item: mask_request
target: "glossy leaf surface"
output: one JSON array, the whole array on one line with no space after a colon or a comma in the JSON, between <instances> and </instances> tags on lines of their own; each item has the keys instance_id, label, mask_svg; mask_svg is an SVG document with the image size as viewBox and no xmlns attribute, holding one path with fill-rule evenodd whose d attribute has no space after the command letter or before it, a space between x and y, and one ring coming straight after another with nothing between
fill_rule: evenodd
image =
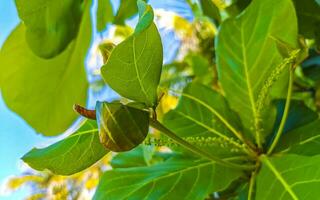
<instances>
[{"instance_id":1,"label":"glossy leaf surface","mask_svg":"<svg viewBox=\"0 0 320 200\"><path fill-rule=\"evenodd\" d=\"M62 175L70 175L81 171L89 167L95 163L108 153L108 152L100 142L99 139L98 129L95 121L87 120L76 132L66 138L47 147L39 149L35 148L22 157L23 161L27 163L31 168L41 171L48 170L55 174Z\"/></svg>"},{"instance_id":2,"label":"glossy leaf surface","mask_svg":"<svg viewBox=\"0 0 320 200\"><path fill-rule=\"evenodd\" d=\"M288 65L280 66L283 59L277 48L277 40L283 41L293 47L297 46L297 23L293 5L290 0L272 0L268 1L260 0L254 0L246 9L242 14L237 17L226 20L222 23L217 40L217 56L218 72L219 78L227 99L233 109L237 111L246 130L253 132L255 136L259 141L263 142L263 135L271 133L275 116L275 112L268 104L269 95L272 85L264 85L269 82L274 82L279 78L280 74L288 71ZM285 79L280 82L283 85L288 85ZM278 83L277 87L280 87Z\"/></svg>"},{"instance_id":3,"label":"glossy leaf surface","mask_svg":"<svg viewBox=\"0 0 320 200\"><path fill-rule=\"evenodd\" d=\"M132 149L142 143L148 133L149 123L149 112L142 110L137 109L133 107L127 106L120 103L97 102L96 107L97 117L97 121L99 129L100 140L103 145L109 150L117 152L128 151Z\"/></svg>"},{"instance_id":4,"label":"glossy leaf surface","mask_svg":"<svg viewBox=\"0 0 320 200\"><path fill-rule=\"evenodd\" d=\"M117 46L114 49L111 54L107 63L102 67L101 72L104 79L110 86L112 88L121 95L129 99L144 103L151 107L155 105L157 101L157 87L159 83L162 65L162 46L160 36L155 25L150 18L152 10L149 6L145 5L140 7L149 10L140 10L141 17L136 29L135 33ZM143 1L138 1L143 5Z\"/></svg>"},{"instance_id":5,"label":"glossy leaf surface","mask_svg":"<svg viewBox=\"0 0 320 200\"><path fill-rule=\"evenodd\" d=\"M320 161L320 156L311 157L307 157L294 155L286 155L284 156L271 158L263 157L262 160L263 165L258 177L257 178L257 184L256 199L263 200L268 200L276 198L280 200L288 200L311 199L318 199L320 192L318 189L320 186L320 167L319 169Z\"/></svg>"},{"instance_id":6,"label":"glossy leaf surface","mask_svg":"<svg viewBox=\"0 0 320 200\"><path fill-rule=\"evenodd\" d=\"M200 160L168 160L166 162L148 167L140 167L124 169L116 169L105 173L102 177L94 197L95 200L122 199L178 199L203 200L211 193L222 190L229 186L231 182L240 177L241 173L225 167L222 167L212 162Z\"/></svg>"}]
</instances>

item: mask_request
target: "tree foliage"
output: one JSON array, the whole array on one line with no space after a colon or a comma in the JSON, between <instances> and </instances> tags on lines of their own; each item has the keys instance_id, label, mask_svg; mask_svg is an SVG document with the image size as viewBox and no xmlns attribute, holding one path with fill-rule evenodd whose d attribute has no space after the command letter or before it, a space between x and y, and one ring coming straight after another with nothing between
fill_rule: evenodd
<instances>
[{"instance_id":1,"label":"tree foliage","mask_svg":"<svg viewBox=\"0 0 320 200\"><path fill-rule=\"evenodd\" d=\"M163 46L167 42L159 30L159 16L145 0L120 1L119 9L113 14L112 0L98 0L97 13L90 15L91 1L67 1L58 6L56 1L32 2L15 0L22 21L8 38L0 52L0 85L2 94L8 107L25 119L35 130L47 136L61 134L76 120L76 114L72 109L73 104L85 104L88 86L84 65L91 39L91 18L96 16L97 32L102 32L111 24L124 25L128 18L138 14L139 18L134 31L125 31L126 38L116 45L109 41L99 45L104 62L99 71L103 87L110 87L120 95L117 101L97 101L94 111L76 105L75 110L86 119L73 134L45 148L34 148L23 156L23 161L36 170L46 170L57 175L70 175L80 173L101 159L110 152L121 152L110 156L110 168L101 177L93 198L97 200L113 199L258 199L317 199L319 195L319 116L319 40L319 2L312 0L303 2L292 0L245 0L232 1L228 5L218 0L184 1L192 10L194 18L191 22L179 17L172 18L174 31L180 36L181 46L175 60L163 64Z\"/></svg>"}]
</instances>

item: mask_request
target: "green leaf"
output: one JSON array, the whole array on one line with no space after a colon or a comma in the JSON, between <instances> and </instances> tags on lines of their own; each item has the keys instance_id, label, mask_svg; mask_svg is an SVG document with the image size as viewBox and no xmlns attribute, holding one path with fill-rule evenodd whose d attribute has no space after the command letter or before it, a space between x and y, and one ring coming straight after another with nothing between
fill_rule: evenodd
<instances>
[{"instance_id":1,"label":"green leaf","mask_svg":"<svg viewBox=\"0 0 320 200\"><path fill-rule=\"evenodd\" d=\"M148 147L141 145L128 152L119 153L113 157L110 163L113 169L114 168L123 168L136 167L147 166L149 163L152 157L152 150Z\"/></svg>"},{"instance_id":2,"label":"green leaf","mask_svg":"<svg viewBox=\"0 0 320 200\"><path fill-rule=\"evenodd\" d=\"M302 126L299 127L283 135L277 148L276 147L276 151L283 151L283 150L289 153L302 155L311 156L320 154L319 150L320 148L320 120L318 119L306 125Z\"/></svg>"},{"instance_id":3,"label":"green leaf","mask_svg":"<svg viewBox=\"0 0 320 200\"><path fill-rule=\"evenodd\" d=\"M212 0L200 0L200 4L204 15L205 15L218 22L221 22L221 18L220 13L218 7L214 4Z\"/></svg>"},{"instance_id":4,"label":"green leaf","mask_svg":"<svg viewBox=\"0 0 320 200\"><path fill-rule=\"evenodd\" d=\"M62 2L49 0L15 0L19 16L26 27L26 40L29 46L36 55L45 58L51 58L61 53L76 36L77 35L83 11L83 0L67 0Z\"/></svg>"},{"instance_id":5,"label":"green leaf","mask_svg":"<svg viewBox=\"0 0 320 200\"><path fill-rule=\"evenodd\" d=\"M229 15L233 17L237 15L243 11L251 2L251 0L232 0L232 4L227 7L226 10L228 14Z\"/></svg>"},{"instance_id":6,"label":"green leaf","mask_svg":"<svg viewBox=\"0 0 320 200\"><path fill-rule=\"evenodd\" d=\"M103 63L106 63L108 60L111 53L115 46L116 45L111 42L105 42L100 44L99 45L99 49L103 59Z\"/></svg>"},{"instance_id":7,"label":"green leaf","mask_svg":"<svg viewBox=\"0 0 320 200\"><path fill-rule=\"evenodd\" d=\"M283 132L285 133L299 127L307 124L317 119L318 118L318 114L314 111L307 107L306 106L303 101L293 100L291 100L290 107L288 114L288 118L287 118ZM275 103L277 104L277 119L275 124L275 128L279 127L281 119L282 118L285 105L285 100L279 100Z\"/></svg>"},{"instance_id":8,"label":"green leaf","mask_svg":"<svg viewBox=\"0 0 320 200\"><path fill-rule=\"evenodd\" d=\"M130 151L118 153L114 156L110 162L110 166L111 165L113 169L118 168L128 168L137 167L148 166L153 165L157 163L163 162L178 154L173 153L169 152L162 152L156 151L156 147L150 144L149 144L147 145L140 145Z\"/></svg>"},{"instance_id":9,"label":"green leaf","mask_svg":"<svg viewBox=\"0 0 320 200\"><path fill-rule=\"evenodd\" d=\"M121 95L129 99L144 103L150 107L156 105L157 101L157 87L159 83L162 65L163 56L162 49L161 39L155 24L150 21L150 14L145 13L145 11L152 12L151 8L146 5L138 8L144 7L148 10L139 11L143 14L140 19L135 33L117 46L115 47L110 56L107 63L102 67L101 72L104 79L110 86L113 89ZM141 4L144 1L140 1Z\"/></svg>"},{"instance_id":10,"label":"green leaf","mask_svg":"<svg viewBox=\"0 0 320 200\"><path fill-rule=\"evenodd\" d=\"M101 143L108 149L115 152L129 151L143 142L148 133L149 123L149 112L142 110L136 109L136 108L119 103L97 102L96 107L97 123L98 123L100 139Z\"/></svg>"},{"instance_id":11,"label":"green leaf","mask_svg":"<svg viewBox=\"0 0 320 200\"><path fill-rule=\"evenodd\" d=\"M112 22L114 17L113 14L112 4L111 4L110 0L98 0L98 6L96 15L97 23L97 28L98 32L100 32L106 29L108 23Z\"/></svg>"},{"instance_id":12,"label":"green leaf","mask_svg":"<svg viewBox=\"0 0 320 200\"><path fill-rule=\"evenodd\" d=\"M276 38L288 44L293 47L297 47L297 29L296 18L293 5L290 0L272 0L268 1L260 0L254 0L243 13L236 18L230 18L222 23L217 39L217 61L219 78L227 99L230 105L240 116L242 122L247 131L253 131L258 143L263 143L263 135L271 133L275 116L275 110L269 106L269 96L271 88L273 84L267 84L275 82L284 71L287 72L289 68L287 63L283 63L283 58L277 48L277 43L274 38ZM282 80L277 86L287 84L287 80ZM289 58L288 63L292 62ZM289 77L286 74L285 78Z\"/></svg>"},{"instance_id":13,"label":"green leaf","mask_svg":"<svg viewBox=\"0 0 320 200\"><path fill-rule=\"evenodd\" d=\"M319 174L320 156L308 157L293 155L286 155L279 157L269 158L265 156L262 157L262 168L257 178L256 199L263 200L268 200L276 198L278 199L285 200L314 199L318 199L320 193L319 189L320 185L320 172Z\"/></svg>"},{"instance_id":14,"label":"green leaf","mask_svg":"<svg viewBox=\"0 0 320 200\"><path fill-rule=\"evenodd\" d=\"M89 167L95 163L108 153L108 152L99 141L99 136L97 127L96 122L91 120L87 120L78 130L71 135L64 139L45 148L39 149L35 148L23 156L23 161L27 163L31 168L41 171L48 170L55 174L62 175L70 175L81 171Z\"/></svg>"},{"instance_id":15,"label":"green leaf","mask_svg":"<svg viewBox=\"0 0 320 200\"><path fill-rule=\"evenodd\" d=\"M196 77L201 77L206 75L211 72L209 70L210 65L208 59L207 60L204 56L197 54L189 54L186 58L186 62L192 67L193 73Z\"/></svg>"},{"instance_id":16,"label":"green leaf","mask_svg":"<svg viewBox=\"0 0 320 200\"><path fill-rule=\"evenodd\" d=\"M301 34L305 37L311 39L315 39L318 46L319 45L320 47L320 5L314 0L305 0L303 1L297 0L292 1L294 2L298 18L299 32Z\"/></svg>"},{"instance_id":17,"label":"green leaf","mask_svg":"<svg viewBox=\"0 0 320 200\"><path fill-rule=\"evenodd\" d=\"M125 20L129 18L134 16L138 11L137 2L137 0L121 0L120 2L120 6L114 18L114 24L120 25L124 25Z\"/></svg>"},{"instance_id":18,"label":"green leaf","mask_svg":"<svg viewBox=\"0 0 320 200\"><path fill-rule=\"evenodd\" d=\"M93 199L97 200L120 199L178 199L203 200L210 194L224 189L230 185L230 183L241 176L241 172L232 170L226 167L223 167L212 162L200 160L168 160L166 162L148 167L141 167L121 169L116 169L105 173L101 179Z\"/></svg>"},{"instance_id":19,"label":"green leaf","mask_svg":"<svg viewBox=\"0 0 320 200\"><path fill-rule=\"evenodd\" d=\"M65 131L74 121L77 117L76 113L72 110L74 103L82 104L86 103L87 92L88 84L86 79L85 64L85 59L91 40L91 27L90 12L91 2L88 0L77 39L70 44L67 49L53 59L43 59L35 56L28 46L25 39L25 27L22 23L14 30L2 47L0 54L0 84L3 97L8 107L27 121L36 131L46 135L56 135Z\"/></svg>"},{"instance_id":20,"label":"green leaf","mask_svg":"<svg viewBox=\"0 0 320 200\"><path fill-rule=\"evenodd\" d=\"M215 75L214 68L215 67L211 66L208 60L208 59L201 55L197 54L189 54L189 55L185 57L185 62L192 68L193 74L193 81L204 84L205 85L211 86ZM181 74L185 74L186 70L188 70L189 69L184 69L184 71L180 74L173 72L174 73L171 72L171 73L180 78L184 75ZM173 70L167 69L166 70L172 71Z\"/></svg>"},{"instance_id":21,"label":"green leaf","mask_svg":"<svg viewBox=\"0 0 320 200\"><path fill-rule=\"evenodd\" d=\"M139 21L137 25L136 24L135 33L137 34L145 30L153 23L154 15L152 7L144 2L143 0L138 0L137 3L139 14Z\"/></svg>"},{"instance_id":22,"label":"green leaf","mask_svg":"<svg viewBox=\"0 0 320 200\"><path fill-rule=\"evenodd\" d=\"M169 112L165 115L163 121L166 126L180 137L209 138L215 138L212 142L212 146L207 149L212 153L216 155L226 156L243 150L243 146L241 144L234 136L234 132L238 132L241 128L238 117L230 110L226 101L222 95L203 85L195 83L187 85L182 94L177 107Z\"/></svg>"}]
</instances>

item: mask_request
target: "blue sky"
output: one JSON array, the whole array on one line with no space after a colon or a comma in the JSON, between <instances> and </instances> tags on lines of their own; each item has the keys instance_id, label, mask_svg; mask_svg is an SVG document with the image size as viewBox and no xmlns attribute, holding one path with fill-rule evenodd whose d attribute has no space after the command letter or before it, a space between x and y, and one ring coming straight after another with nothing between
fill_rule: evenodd
<instances>
[{"instance_id":1,"label":"blue sky","mask_svg":"<svg viewBox=\"0 0 320 200\"><path fill-rule=\"evenodd\" d=\"M8 176L19 175L21 172L20 168L21 164L20 158L33 147L44 143L48 143L48 138L43 137L37 133L17 115L9 110L4 103L0 92L0 143L1 141L0 150L0 186ZM19 20L13 0L2 0L0 4L0 48L5 40L13 29L19 22ZM167 1L149 0L149 3L155 8L175 7L181 11L181 15L187 14L186 18L190 18L190 10L184 8L180 6L181 1L177 1L173 4L171 0ZM28 191L25 188L17 192L13 193L8 196L0 196L0 200L18 200L23 199ZM118 6L120 0L114 0L113 3L114 7ZM137 19L129 20L129 24L134 24ZM166 42L164 42L164 49L166 49ZM168 46L167 48L171 48L170 50L172 53L172 47ZM167 36L171 38L171 35Z\"/></svg>"},{"instance_id":2,"label":"blue sky","mask_svg":"<svg viewBox=\"0 0 320 200\"><path fill-rule=\"evenodd\" d=\"M40 142L44 141L44 138L34 132L20 117L8 110L0 95L0 143L1 141L0 150L0 185L4 180L4 179L10 175L19 175L20 158L23 154L29 150L36 144ZM7 1L2 1L0 5L0 46L1 46L11 31L19 22L14 3L15 2L11 0ZM21 190L15 193L14 193L9 196L0 197L0 199L7 200L12 199L16 200L23 199L24 194L28 191L25 190Z\"/></svg>"}]
</instances>

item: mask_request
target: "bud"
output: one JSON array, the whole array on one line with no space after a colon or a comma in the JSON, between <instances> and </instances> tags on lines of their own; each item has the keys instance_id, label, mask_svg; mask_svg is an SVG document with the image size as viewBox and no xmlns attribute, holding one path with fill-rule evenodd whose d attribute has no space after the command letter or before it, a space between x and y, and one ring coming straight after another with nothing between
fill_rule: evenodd
<instances>
[{"instance_id":1,"label":"bud","mask_svg":"<svg viewBox=\"0 0 320 200\"><path fill-rule=\"evenodd\" d=\"M100 52L103 58L103 63L105 64L107 62L110 55L112 51L116 45L111 42L105 42L101 44L100 43L99 48Z\"/></svg>"}]
</instances>

